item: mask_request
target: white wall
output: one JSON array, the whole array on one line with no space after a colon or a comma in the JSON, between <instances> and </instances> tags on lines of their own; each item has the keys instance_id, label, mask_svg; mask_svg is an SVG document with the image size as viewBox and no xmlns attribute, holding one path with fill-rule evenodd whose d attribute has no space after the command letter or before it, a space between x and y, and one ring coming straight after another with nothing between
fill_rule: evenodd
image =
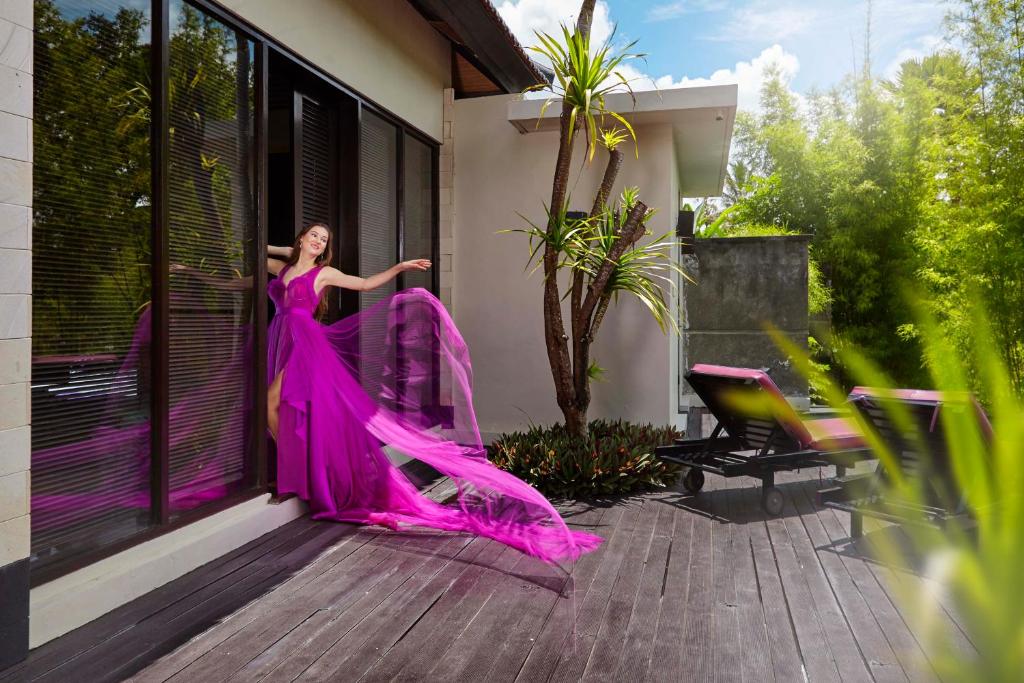
<instances>
[{"instance_id":1,"label":"white wall","mask_svg":"<svg viewBox=\"0 0 1024 683\"><path fill-rule=\"evenodd\" d=\"M442 90L450 84L450 44L417 13L406 0L302 0L298 3L279 0L217 0L220 4L247 20L278 42L298 53L331 75L437 140L442 141Z\"/></svg>"},{"instance_id":2,"label":"white wall","mask_svg":"<svg viewBox=\"0 0 1024 683\"><path fill-rule=\"evenodd\" d=\"M455 321L469 345L474 371L474 401L482 431L497 432L563 420L556 403L543 338L541 269L528 278L523 271L528 253L527 238L520 234L495 234L500 229L526 226L517 211L541 226L544 222L543 203L550 201L551 183L558 143L556 132L519 133L507 120L507 103L512 96L457 100L455 112L455 182L453 292ZM670 399L674 390L669 337L661 332L645 307L625 294L609 310L591 354L606 371L606 383L593 382L590 418L604 417L667 424L675 408ZM655 236L674 226L677 208L671 130L667 123L637 128L640 145L639 160L635 159L630 144L614 194L629 184L641 187L641 198L658 212L649 225ZM580 175L581 143L572 165L572 208L589 211L607 156L598 151L593 164Z\"/></svg>"}]
</instances>

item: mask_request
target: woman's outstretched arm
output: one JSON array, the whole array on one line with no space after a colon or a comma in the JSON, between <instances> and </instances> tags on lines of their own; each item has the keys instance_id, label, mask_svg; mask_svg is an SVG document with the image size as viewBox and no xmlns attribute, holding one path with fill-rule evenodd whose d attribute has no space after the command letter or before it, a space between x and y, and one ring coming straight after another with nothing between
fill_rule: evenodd
<instances>
[{"instance_id":1,"label":"woman's outstretched arm","mask_svg":"<svg viewBox=\"0 0 1024 683\"><path fill-rule=\"evenodd\" d=\"M279 246L268 245L267 250L268 256L274 256L286 259L288 259L292 256L293 250L292 246L283 247Z\"/></svg>"},{"instance_id":2,"label":"woman's outstretched arm","mask_svg":"<svg viewBox=\"0 0 1024 683\"><path fill-rule=\"evenodd\" d=\"M324 286L332 286L359 291L367 291L372 290L385 284L402 272L413 270L424 271L430 268L431 264L428 259L413 259L413 260L401 262L385 271L372 275L366 278L345 274L333 267L326 267L317 275L317 284Z\"/></svg>"}]
</instances>

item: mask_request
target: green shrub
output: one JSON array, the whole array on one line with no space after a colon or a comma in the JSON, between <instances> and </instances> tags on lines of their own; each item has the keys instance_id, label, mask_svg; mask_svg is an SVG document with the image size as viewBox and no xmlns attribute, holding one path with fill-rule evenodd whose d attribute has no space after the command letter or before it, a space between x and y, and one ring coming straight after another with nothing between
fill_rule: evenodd
<instances>
[{"instance_id":1,"label":"green shrub","mask_svg":"<svg viewBox=\"0 0 1024 683\"><path fill-rule=\"evenodd\" d=\"M571 437L562 424L546 427L534 427L527 431L503 434L488 447L489 458L494 464L524 480L548 497L583 498L628 493L669 485L678 477L681 467L656 460L652 452L656 446L669 444L683 434L671 426L657 427L647 424L637 425L622 421L595 420L590 422L587 438Z\"/></svg>"}]
</instances>

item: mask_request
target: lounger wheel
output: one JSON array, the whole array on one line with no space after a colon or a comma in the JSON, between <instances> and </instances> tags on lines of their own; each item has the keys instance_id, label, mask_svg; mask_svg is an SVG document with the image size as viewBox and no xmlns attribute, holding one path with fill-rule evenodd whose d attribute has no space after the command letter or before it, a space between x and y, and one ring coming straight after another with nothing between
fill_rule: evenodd
<instances>
[{"instance_id":1,"label":"lounger wheel","mask_svg":"<svg viewBox=\"0 0 1024 683\"><path fill-rule=\"evenodd\" d=\"M767 513L773 516L781 515L784 507L784 500L782 492L777 487L769 487L764 490L762 498L762 507Z\"/></svg>"},{"instance_id":2,"label":"lounger wheel","mask_svg":"<svg viewBox=\"0 0 1024 683\"><path fill-rule=\"evenodd\" d=\"M705 476L702 470L694 468L690 468L684 477L683 481L683 485L686 491L692 494L696 494L703 488L705 481Z\"/></svg>"}]
</instances>

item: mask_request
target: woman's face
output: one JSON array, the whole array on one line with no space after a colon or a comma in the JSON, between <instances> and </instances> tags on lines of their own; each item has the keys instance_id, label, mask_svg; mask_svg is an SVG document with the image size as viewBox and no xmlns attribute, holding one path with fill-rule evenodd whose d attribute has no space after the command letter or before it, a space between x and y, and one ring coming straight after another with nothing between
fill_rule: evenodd
<instances>
[{"instance_id":1,"label":"woman's face","mask_svg":"<svg viewBox=\"0 0 1024 683\"><path fill-rule=\"evenodd\" d=\"M326 250L329 240L329 233L323 226L314 226L302 237L302 248L315 258L319 257Z\"/></svg>"}]
</instances>

